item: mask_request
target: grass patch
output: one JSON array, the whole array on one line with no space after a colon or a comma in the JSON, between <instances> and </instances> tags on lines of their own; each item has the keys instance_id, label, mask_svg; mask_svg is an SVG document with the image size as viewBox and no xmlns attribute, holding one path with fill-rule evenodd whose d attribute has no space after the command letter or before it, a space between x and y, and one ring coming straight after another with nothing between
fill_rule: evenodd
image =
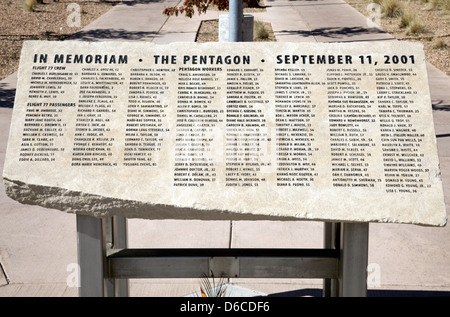
<instances>
[{"instance_id":1,"label":"grass patch","mask_svg":"<svg viewBox=\"0 0 450 317\"><path fill-rule=\"evenodd\" d=\"M407 28L415 18L415 16L413 13L409 12L404 12L401 16L399 22L399 27L402 28Z\"/></svg>"},{"instance_id":2,"label":"grass patch","mask_svg":"<svg viewBox=\"0 0 450 317\"><path fill-rule=\"evenodd\" d=\"M254 39L262 41L269 40L270 35L270 31L268 29L266 25L266 23L259 21L254 21Z\"/></svg>"},{"instance_id":3,"label":"grass patch","mask_svg":"<svg viewBox=\"0 0 450 317\"><path fill-rule=\"evenodd\" d=\"M219 39L218 32L219 34L219 23L217 19L212 20L206 20L202 21L196 37L196 42L202 43L207 42L217 42ZM254 21L253 40L255 42L276 41L271 24L267 22L259 21Z\"/></svg>"},{"instance_id":4,"label":"grass patch","mask_svg":"<svg viewBox=\"0 0 450 317\"><path fill-rule=\"evenodd\" d=\"M380 16L380 26L383 30L392 35L399 40L419 42L423 44L427 60L429 62L448 75L450 75L450 11L448 11L450 0L398 0L390 3L383 0L345 0L348 4L352 6L368 18L373 17L367 4L374 3L380 5L376 8L376 12ZM386 17L389 15L395 15L399 15L395 17Z\"/></svg>"},{"instance_id":5,"label":"grass patch","mask_svg":"<svg viewBox=\"0 0 450 317\"><path fill-rule=\"evenodd\" d=\"M402 15L403 11L403 7L400 1L398 0L374 0L374 3L379 4L381 8L381 12L384 17L398 17Z\"/></svg>"},{"instance_id":6,"label":"grass patch","mask_svg":"<svg viewBox=\"0 0 450 317\"><path fill-rule=\"evenodd\" d=\"M426 28L425 26L418 18L414 18L409 24L407 29L406 32L407 35L417 35L426 32Z\"/></svg>"},{"instance_id":7,"label":"grass patch","mask_svg":"<svg viewBox=\"0 0 450 317\"><path fill-rule=\"evenodd\" d=\"M446 11L446 13L450 13L450 0L431 0L430 2L432 9L436 9Z\"/></svg>"},{"instance_id":8,"label":"grass patch","mask_svg":"<svg viewBox=\"0 0 450 317\"><path fill-rule=\"evenodd\" d=\"M444 49L448 47L448 46L444 40L442 39L437 39L433 45L433 48L438 49Z\"/></svg>"},{"instance_id":9,"label":"grass patch","mask_svg":"<svg viewBox=\"0 0 450 317\"><path fill-rule=\"evenodd\" d=\"M25 0L23 5L24 5L25 10L30 11L31 11L31 12L35 10L37 2L35 1L37 0Z\"/></svg>"},{"instance_id":10,"label":"grass patch","mask_svg":"<svg viewBox=\"0 0 450 317\"><path fill-rule=\"evenodd\" d=\"M427 30L425 26L415 14L409 11L405 12L403 12L399 20L399 27L405 29L406 29L405 35L415 35L423 33Z\"/></svg>"}]
</instances>

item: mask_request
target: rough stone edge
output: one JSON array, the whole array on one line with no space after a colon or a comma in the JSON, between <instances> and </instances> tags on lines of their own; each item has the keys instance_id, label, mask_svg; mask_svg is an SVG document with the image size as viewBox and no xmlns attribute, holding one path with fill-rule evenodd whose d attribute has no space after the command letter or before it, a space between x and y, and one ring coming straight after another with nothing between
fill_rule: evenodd
<instances>
[{"instance_id":1,"label":"rough stone edge","mask_svg":"<svg viewBox=\"0 0 450 317\"><path fill-rule=\"evenodd\" d=\"M390 218L376 219L367 219L359 221L354 219L328 219L312 217L296 217L282 216L275 214L269 215L245 213L237 211L204 209L176 206L114 198L80 192L57 187L29 184L19 181L10 179L3 177L6 195L12 199L24 204L41 206L41 207L59 210L68 213L92 216L98 218L105 218L113 216L122 216L128 218L136 218L154 220L176 219L177 220L261 220L284 221L306 221L359 223L357 222L374 223L390 223L418 225L428 227L442 227L446 226L447 220L446 215L440 224L430 224L418 222L404 222L397 219Z\"/></svg>"},{"instance_id":2,"label":"rough stone edge","mask_svg":"<svg viewBox=\"0 0 450 317\"><path fill-rule=\"evenodd\" d=\"M41 206L46 208L55 209L65 212L75 214L92 216L98 218L106 218L112 216L123 216L129 218L138 218L155 220L170 219L195 220L291 220L305 220L297 218L272 215L259 215L235 212L223 210L203 210L194 208L148 203L144 202L107 197L55 187L27 184L20 181L8 179L4 177L3 179L6 195L12 199L24 204Z\"/></svg>"}]
</instances>

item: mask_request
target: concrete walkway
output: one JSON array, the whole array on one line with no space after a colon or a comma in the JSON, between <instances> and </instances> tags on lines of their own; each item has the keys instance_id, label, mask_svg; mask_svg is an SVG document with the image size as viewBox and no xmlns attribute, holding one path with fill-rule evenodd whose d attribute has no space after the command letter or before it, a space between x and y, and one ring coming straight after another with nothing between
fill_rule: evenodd
<instances>
[{"instance_id":1,"label":"concrete walkway","mask_svg":"<svg viewBox=\"0 0 450 317\"><path fill-rule=\"evenodd\" d=\"M5 196L3 185L0 185L0 296L78 296L77 288L72 285L77 254L75 216L58 211L20 204ZM393 224L371 224L369 246L369 296L419 295L423 296L450 295L450 227L434 228ZM210 221L153 221L130 219L128 223L129 233L129 247L224 248L230 247L243 248L322 248L322 222L290 222ZM341 0L308 1L266 0L267 12L254 14L256 19L271 22L278 41L300 42L305 41L329 42L334 41L355 41L394 40L390 35L377 28L368 26L365 17ZM160 44L174 42L193 42L201 20L218 18L219 12L215 11L189 19L180 16L168 18L161 14L164 7L177 2L172 0L158 2L143 0L125 1L73 36L73 40L98 41L112 40L148 41ZM429 64L429 76L438 146L447 208L450 203L450 78ZM231 283L258 293L282 296L317 295L322 286L322 280L284 279L268 280L231 279ZM178 280L155 279L151 280L130 280L130 296L184 296L198 291L199 280L187 279ZM0 169L3 165L17 77L13 75L0 82Z\"/></svg>"}]
</instances>

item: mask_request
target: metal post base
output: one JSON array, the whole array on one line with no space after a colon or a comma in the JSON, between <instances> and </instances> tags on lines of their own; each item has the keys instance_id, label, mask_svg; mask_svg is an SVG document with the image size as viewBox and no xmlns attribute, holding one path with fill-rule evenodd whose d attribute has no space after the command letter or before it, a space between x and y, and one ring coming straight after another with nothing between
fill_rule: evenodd
<instances>
[{"instance_id":1,"label":"metal post base","mask_svg":"<svg viewBox=\"0 0 450 317\"><path fill-rule=\"evenodd\" d=\"M344 223L341 235L342 242L341 246L340 275L340 292L343 297L367 297L367 276L368 254L369 223Z\"/></svg>"},{"instance_id":2,"label":"metal post base","mask_svg":"<svg viewBox=\"0 0 450 317\"><path fill-rule=\"evenodd\" d=\"M339 262L339 275L338 279L324 279L323 290L323 296L328 297L367 297L367 278L369 223L324 223L324 247L338 250L340 251Z\"/></svg>"},{"instance_id":3,"label":"metal post base","mask_svg":"<svg viewBox=\"0 0 450 317\"><path fill-rule=\"evenodd\" d=\"M89 216L77 215L78 261L80 271L79 282L79 297L103 297L108 296L123 297L128 296L128 279L114 279L108 278L107 263L107 254L111 248L127 248L127 233L126 218L120 217L115 217L104 219L100 219Z\"/></svg>"},{"instance_id":4,"label":"metal post base","mask_svg":"<svg viewBox=\"0 0 450 317\"><path fill-rule=\"evenodd\" d=\"M323 237L324 244L324 248L327 249L340 250L341 228L341 223L324 223L324 239ZM339 297L339 279L333 279L325 278L323 284L323 297Z\"/></svg>"}]
</instances>

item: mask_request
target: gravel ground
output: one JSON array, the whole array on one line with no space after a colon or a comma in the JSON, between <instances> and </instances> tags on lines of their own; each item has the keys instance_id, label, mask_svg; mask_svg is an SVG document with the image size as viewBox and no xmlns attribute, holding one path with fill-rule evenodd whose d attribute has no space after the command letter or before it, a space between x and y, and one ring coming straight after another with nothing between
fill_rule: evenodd
<instances>
[{"instance_id":1,"label":"gravel ground","mask_svg":"<svg viewBox=\"0 0 450 317\"><path fill-rule=\"evenodd\" d=\"M417 16L418 20L425 28L424 32L414 35L408 35L405 28L399 28L400 17L380 17L381 25L382 29L389 33L399 40L414 41L421 42L424 46L427 61L450 76L450 12L434 8L433 9L431 3L425 2L427 0L397 0L400 4L403 11L412 13ZM373 0L347 0L345 1L364 15L368 17L372 14L366 8ZM444 43L444 47L440 48L435 47L438 42Z\"/></svg>"},{"instance_id":2,"label":"gravel ground","mask_svg":"<svg viewBox=\"0 0 450 317\"><path fill-rule=\"evenodd\" d=\"M427 3L426 0L397 0L405 12L413 12L418 18L418 20L425 26L425 31L416 35L406 34L406 29L399 27L400 17L389 18L382 16L380 20L382 29L391 34L395 37L400 40L421 42L424 46L427 60L436 67L450 76L450 12L446 12L432 7L431 3ZM203 21L196 41L201 42L217 41L217 34L218 22L214 20ZM367 10L367 6L374 1L370 0L346 0L346 2L352 6L365 16L369 17L373 14ZM435 48L439 40L443 47ZM272 33L270 40L275 40ZM271 31L270 23L267 28Z\"/></svg>"},{"instance_id":3,"label":"gravel ground","mask_svg":"<svg viewBox=\"0 0 450 317\"><path fill-rule=\"evenodd\" d=\"M33 12L27 11L24 7L25 0L2 0L3 7L0 11L0 80L17 71L21 49L23 40L62 40L81 29L122 1L118 0L60 0L56 3L51 0L44 0L44 4L38 4ZM419 41L424 44L428 62L450 75L450 13L431 8L431 5L420 0L399 0L404 7L418 15L421 22L425 25L426 31L418 35L406 35L404 29L399 28L399 18L381 18L381 25L383 29L399 39L413 41ZM347 2L366 16L370 16L367 7L371 0L347 0ZM80 9L80 26L69 25L76 20L71 19L75 11L69 11L69 4L78 4ZM434 47L439 38L446 46L438 49Z\"/></svg>"},{"instance_id":4,"label":"gravel ground","mask_svg":"<svg viewBox=\"0 0 450 317\"><path fill-rule=\"evenodd\" d=\"M60 0L56 3L51 0L44 0L44 4L38 4L33 12L26 10L24 4L26 0L1 0L2 7L0 11L0 80L15 72L18 68L20 53L23 41L28 40L63 40L90 23L109 10L115 5L121 2L120 0ZM78 4L79 8L80 25L76 27L75 11L68 6L73 3Z\"/></svg>"}]
</instances>

